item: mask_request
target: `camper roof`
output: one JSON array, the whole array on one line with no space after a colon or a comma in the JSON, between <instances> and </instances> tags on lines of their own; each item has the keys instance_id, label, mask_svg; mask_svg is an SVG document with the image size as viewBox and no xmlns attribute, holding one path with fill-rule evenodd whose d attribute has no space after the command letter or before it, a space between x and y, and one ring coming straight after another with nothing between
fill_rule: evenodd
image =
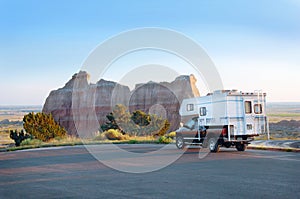
<instances>
[{"instance_id":1,"label":"camper roof","mask_svg":"<svg viewBox=\"0 0 300 199\"><path fill-rule=\"evenodd\" d=\"M258 90L253 92L245 92L239 91L235 89L231 89L233 90L217 90L212 93L208 93L207 96L219 94L224 94L234 96L240 96L255 95L261 95L266 96L266 93L262 93L262 92Z\"/></svg>"}]
</instances>

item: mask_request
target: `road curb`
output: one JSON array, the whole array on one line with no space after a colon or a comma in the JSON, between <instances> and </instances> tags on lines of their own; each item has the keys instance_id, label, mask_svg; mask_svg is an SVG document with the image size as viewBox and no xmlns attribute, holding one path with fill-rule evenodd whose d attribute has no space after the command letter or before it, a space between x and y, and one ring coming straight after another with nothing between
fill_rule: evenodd
<instances>
[{"instance_id":1,"label":"road curb","mask_svg":"<svg viewBox=\"0 0 300 199\"><path fill-rule=\"evenodd\" d=\"M291 152L300 152L300 149L296 148L287 148L277 147L259 146L249 146L248 144L247 149L260 150L276 151ZM61 145L53 145L35 146L30 146L22 148L0 148L0 153L3 152L16 151L29 149L40 148L54 147L69 146L83 145L82 143L80 144L73 144L67 145L69 144ZM146 144L144 143L134 143L137 144ZM114 143L117 144L123 144L121 143ZM122 143L125 144L129 144L127 143ZM105 144L107 143L103 143L101 144ZM95 144L94 142L93 144Z\"/></svg>"},{"instance_id":2,"label":"road curb","mask_svg":"<svg viewBox=\"0 0 300 199\"><path fill-rule=\"evenodd\" d=\"M294 148L285 148L275 147L259 146L248 146L247 149L259 150L263 150L276 151L292 152L300 152L300 149Z\"/></svg>"}]
</instances>

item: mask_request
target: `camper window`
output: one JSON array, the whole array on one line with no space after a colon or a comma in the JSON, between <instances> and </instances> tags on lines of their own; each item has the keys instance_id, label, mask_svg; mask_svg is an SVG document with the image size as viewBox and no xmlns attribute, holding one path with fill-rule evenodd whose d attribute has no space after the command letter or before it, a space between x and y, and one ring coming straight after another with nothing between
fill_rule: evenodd
<instances>
[{"instance_id":1,"label":"camper window","mask_svg":"<svg viewBox=\"0 0 300 199\"><path fill-rule=\"evenodd\" d=\"M194 104L187 104L187 111L193 111L194 109Z\"/></svg>"},{"instance_id":2,"label":"camper window","mask_svg":"<svg viewBox=\"0 0 300 199\"><path fill-rule=\"evenodd\" d=\"M206 114L206 107L200 107L200 116L205 116Z\"/></svg>"},{"instance_id":3,"label":"camper window","mask_svg":"<svg viewBox=\"0 0 300 199\"><path fill-rule=\"evenodd\" d=\"M251 101L245 101L245 113L248 114L252 113Z\"/></svg>"},{"instance_id":4,"label":"camper window","mask_svg":"<svg viewBox=\"0 0 300 199\"><path fill-rule=\"evenodd\" d=\"M262 105L260 104L255 104L254 106L254 110L255 114L261 114L262 112Z\"/></svg>"},{"instance_id":5,"label":"camper window","mask_svg":"<svg viewBox=\"0 0 300 199\"><path fill-rule=\"evenodd\" d=\"M247 124L247 130L252 130L252 124Z\"/></svg>"}]
</instances>

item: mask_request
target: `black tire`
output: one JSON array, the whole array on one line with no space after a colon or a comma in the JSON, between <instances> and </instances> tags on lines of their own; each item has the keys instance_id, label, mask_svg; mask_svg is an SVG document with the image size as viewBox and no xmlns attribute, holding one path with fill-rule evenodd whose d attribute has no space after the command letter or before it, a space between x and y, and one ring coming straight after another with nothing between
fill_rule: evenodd
<instances>
[{"instance_id":1,"label":"black tire","mask_svg":"<svg viewBox=\"0 0 300 199\"><path fill-rule=\"evenodd\" d=\"M180 135L176 137L176 147L179 149L183 149L185 146L184 140L182 136Z\"/></svg>"},{"instance_id":2,"label":"black tire","mask_svg":"<svg viewBox=\"0 0 300 199\"><path fill-rule=\"evenodd\" d=\"M213 153L219 152L220 145L219 147L219 145L217 139L213 138L210 138L208 144L208 146L211 152L215 152Z\"/></svg>"},{"instance_id":3,"label":"black tire","mask_svg":"<svg viewBox=\"0 0 300 199\"><path fill-rule=\"evenodd\" d=\"M236 149L239 151L245 151L247 147L247 145L245 144L237 143L236 145Z\"/></svg>"},{"instance_id":4,"label":"black tire","mask_svg":"<svg viewBox=\"0 0 300 199\"><path fill-rule=\"evenodd\" d=\"M223 145L224 147L229 148L233 145L229 142L225 142Z\"/></svg>"}]
</instances>

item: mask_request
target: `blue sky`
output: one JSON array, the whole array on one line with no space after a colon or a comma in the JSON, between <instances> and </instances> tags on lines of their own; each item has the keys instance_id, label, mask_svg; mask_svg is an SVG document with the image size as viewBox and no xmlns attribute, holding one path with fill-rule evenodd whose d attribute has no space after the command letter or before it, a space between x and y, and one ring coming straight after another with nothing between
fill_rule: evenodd
<instances>
[{"instance_id":1,"label":"blue sky","mask_svg":"<svg viewBox=\"0 0 300 199\"><path fill-rule=\"evenodd\" d=\"M31 1L0 0L0 84L0 105L12 105L33 104L42 105L51 90L61 87L80 69L83 62L94 48L109 37L130 29L144 27L159 27L171 29L181 32L196 41L203 47L214 62L222 78L225 88L236 88L242 90L249 90L262 89L268 93L268 101L300 101L300 92L298 92L300 84L300 1L293 0L261 1L220 1L216 0L208 1L161 1L157 0L151 1Z\"/></svg>"}]
</instances>

